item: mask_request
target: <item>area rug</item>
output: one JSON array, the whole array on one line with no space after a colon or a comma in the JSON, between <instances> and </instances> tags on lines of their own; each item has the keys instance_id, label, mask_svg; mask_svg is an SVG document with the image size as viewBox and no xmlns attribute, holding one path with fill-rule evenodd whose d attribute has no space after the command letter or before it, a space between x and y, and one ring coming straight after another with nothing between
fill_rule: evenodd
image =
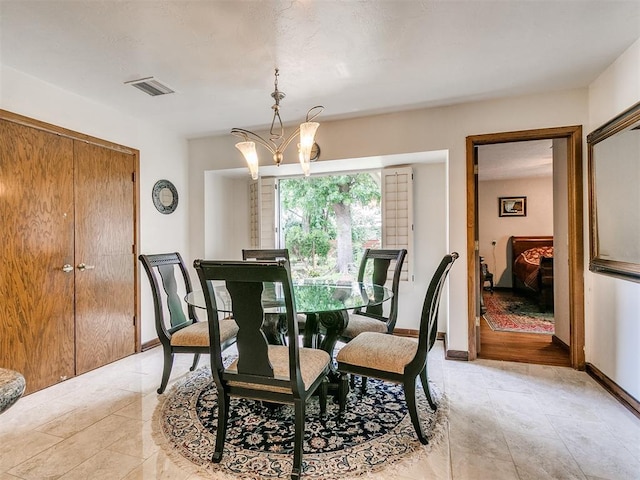
<instances>
[{"instance_id":1,"label":"area rug","mask_svg":"<svg viewBox=\"0 0 640 480\"><path fill-rule=\"evenodd\" d=\"M484 293L484 303L486 310L483 316L493 331L501 331L531 333L550 334L554 334L554 316L553 312L541 312L537 304L532 300L525 296L518 295L508 291L496 291L492 294Z\"/></svg>"},{"instance_id":2,"label":"area rug","mask_svg":"<svg viewBox=\"0 0 640 480\"><path fill-rule=\"evenodd\" d=\"M290 478L294 430L292 407L287 405L268 407L252 400L232 399L226 442L222 461L218 464L212 463L217 422L217 395L209 368L204 367L189 375L169 390L154 412L153 427L154 438L175 463L207 478L223 479L240 478L263 479ZM314 397L307 405L303 462L303 476L307 478L324 479L361 477L384 471L385 478L396 469L410 465L429 453L445 436L448 410L447 398L432 384L432 392L439 406L436 412L431 412L421 387L417 388L417 401L422 423L430 443L425 446L418 441L407 411L402 386L369 379L366 394L362 395L356 382L356 392L350 392L346 412L341 420L338 415L338 405L328 400L326 416L320 417L318 400Z\"/></svg>"}]
</instances>

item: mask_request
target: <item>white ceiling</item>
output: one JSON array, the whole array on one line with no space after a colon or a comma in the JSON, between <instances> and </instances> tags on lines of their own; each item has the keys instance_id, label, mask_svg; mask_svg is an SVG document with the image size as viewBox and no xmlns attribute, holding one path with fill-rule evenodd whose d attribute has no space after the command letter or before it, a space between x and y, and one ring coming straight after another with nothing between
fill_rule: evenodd
<instances>
[{"instance_id":1,"label":"white ceiling","mask_svg":"<svg viewBox=\"0 0 640 480\"><path fill-rule=\"evenodd\" d=\"M597 0L405 1L401 0L323 1L285 1L47 0L0 1L0 60L3 64L190 138L228 132L232 126L258 129L270 123L274 67L280 67L280 89L286 93L281 112L285 123L301 121L310 106L321 104L326 108L319 120L360 116L367 114L588 86L611 62L640 37L640 0ZM154 75L177 93L152 98L123 82Z\"/></svg>"},{"instance_id":2,"label":"white ceiling","mask_svg":"<svg viewBox=\"0 0 640 480\"><path fill-rule=\"evenodd\" d=\"M552 140L536 140L484 145L478 146L478 181L519 178L542 177L550 177L553 173L553 159Z\"/></svg>"}]
</instances>

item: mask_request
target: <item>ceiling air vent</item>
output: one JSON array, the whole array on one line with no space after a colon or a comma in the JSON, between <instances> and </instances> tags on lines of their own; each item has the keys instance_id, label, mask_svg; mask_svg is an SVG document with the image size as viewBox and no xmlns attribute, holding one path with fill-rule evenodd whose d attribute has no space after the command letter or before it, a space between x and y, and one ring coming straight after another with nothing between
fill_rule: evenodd
<instances>
[{"instance_id":1,"label":"ceiling air vent","mask_svg":"<svg viewBox=\"0 0 640 480\"><path fill-rule=\"evenodd\" d=\"M175 92L171 88L163 84L159 81L153 77L148 77L141 79L125 82L124 83L135 87L146 93L151 96L155 96L169 94Z\"/></svg>"}]
</instances>

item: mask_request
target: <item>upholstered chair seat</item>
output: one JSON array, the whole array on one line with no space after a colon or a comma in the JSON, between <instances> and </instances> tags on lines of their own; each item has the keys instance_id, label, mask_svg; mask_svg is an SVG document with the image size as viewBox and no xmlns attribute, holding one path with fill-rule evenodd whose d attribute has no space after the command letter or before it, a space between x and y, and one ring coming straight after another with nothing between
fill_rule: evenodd
<instances>
[{"instance_id":1,"label":"upholstered chair seat","mask_svg":"<svg viewBox=\"0 0 640 480\"><path fill-rule=\"evenodd\" d=\"M342 348L337 355L338 362L363 367L375 366L376 369L403 374L406 366L414 359L418 346L418 341L412 338L387 335L381 335L371 332L363 332Z\"/></svg>"},{"instance_id":2,"label":"upholstered chair seat","mask_svg":"<svg viewBox=\"0 0 640 480\"><path fill-rule=\"evenodd\" d=\"M305 389L308 390L313 382L329 367L330 357L325 351L319 349L305 348L299 348L300 366L300 372ZM289 350L287 346L268 345L268 357L273 369L274 379L279 380L290 381L289 368ZM235 381L229 381L230 386L252 388L268 391L292 394L291 388L285 388L272 385L255 384ZM238 374L237 366L238 360L236 359L230 366L225 369L225 373Z\"/></svg>"},{"instance_id":3,"label":"upholstered chair seat","mask_svg":"<svg viewBox=\"0 0 640 480\"><path fill-rule=\"evenodd\" d=\"M375 318L369 317L355 313L349 315L349 321L347 326L343 331L342 336L347 338L354 339L359 335L365 332L387 333L387 325L386 323Z\"/></svg>"},{"instance_id":4,"label":"upholstered chair seat","mask_svg":"<svg viewBox=\"0 0 640 480\"><path fill-rule=\"evenodd\" d=\"M190 325L175 332L171 337L170 342L172 347L181 346L192 346L209 347L209 326L207 321L202 321ZM223 343L227 343L235 338L238 331L238 327L234 320L227 318L220 321L220 338Z\"/></svg>"}]
</instances>

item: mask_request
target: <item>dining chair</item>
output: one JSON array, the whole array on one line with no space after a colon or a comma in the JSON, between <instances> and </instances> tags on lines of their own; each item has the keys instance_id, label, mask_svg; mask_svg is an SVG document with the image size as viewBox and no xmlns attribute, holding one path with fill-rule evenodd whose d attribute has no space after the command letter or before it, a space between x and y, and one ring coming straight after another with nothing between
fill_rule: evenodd
<instances>
[{"instance_id":1,"label":"dining chair","mask_svg":"<svg viewBox=\"0 0 640 480\"><path fill-rule=\"evenodd\" d=\"M211 369L218 393L218 420L215 450L212 461L218 464L222 458L230 409L230 396L277 403L293 404L295 420L293 464L291 479L298 479L302 474L302 462L306 404L316 390L320 392L320 410L322 415L326 412L327 375L331 358L324 350L300 347L297 341L298 331L289 262L282 260L271 262L251 262L196 260L194 264L205 296L209 323L211 350ZM263 282L270 282L282 287L288 339L287 345L269 345L261 329L265 314L262 302ZM224 281L231 300L233 316L240 328L237 340L238 358L225 368L223 363L219 339L218 314L213 282Z\"/></svg>"},{"instance_id":2,"label":"dining chair","mask_svg":"<svg viewBox=\"0 0 640 480\"><path fill-rule=\"evenodd\" d=\"M210 350L209 341L209 328L207 322L199 322L193 305L187 305L186 316L184 309L185 304L178 294L179 282L176 276L176 268L179 272L185 294L192 292L192 285L188 272L181 256L178 252L146 255L142 253L139 258L149 279L154 303L155 325L158 338L163 348L164 363L161 384L156 393L162 394L166 388L172 369L174 354L179 353L194 353L194 360L190 372L196 369L201 354L208 354ZM220 321L220 340L223 350L235 342L238 327L233 320L227 318Z\"/></svg>"},{"instance_id":3,"label":"dining chair","mask_svg":"<svg viewBox=\"0 0 640 480\"><path fill-rule=\"evenodd\" d=\"M352 374L381 379L403 385L408 409L417 436L421 443L427 445L428 441L421 427L417 410L415 393L417 378L420 377L421 383L430 406L434 411L437 407L429 387L427 370L428 354L436 340L438 312L441 294L446 278L453 264L458 257L458 253L454 252L444 256L433 276L428 287L422 310L418 339L389 335L378 332L363 332L340 350L337 355L338 370L341 375ZM340 411L344 410L346 402L346 395L340 398Z\"/></svg>"},{"instance_id":4,"label":"dining chair","mask_svg":"<svg viewBox=\"0 0 640 480\"><path fill-rule=\"evenodd\" d=\"M391 279L391 288L393 296L390 302L388 312L383 312L384 305L380 304L357 309L350 314L348 324L340 338L343 342L348 342L363 332L392 333L397 320L399 283L403 264L407 253L407 249L366 249L363 254L357 278L359 282L366 282L386 286L389 276L389 270L393 261L393 275Z\"/></svg>"},{"instance_id":5,"label":"dining chair","mask_svg":"<svg viewBox=\"0 0 640 480\"><path fill-rule=\"evenodd\" d=\"M393 333L397 319L399 284L404 261L407 253L407 249L365 249L359 268L358 281L371 283L385 286L389 278L389 271L393 261L393 275L391 279L391 288L393 295L386 313L383 304L357 309L350 313L348 323L339 340L346 344L363 332ZM366 392L367 378L362 377L361 390ZM355 386L354 376L351 375L351 387Z\"/></svg>"}]
</instances>

